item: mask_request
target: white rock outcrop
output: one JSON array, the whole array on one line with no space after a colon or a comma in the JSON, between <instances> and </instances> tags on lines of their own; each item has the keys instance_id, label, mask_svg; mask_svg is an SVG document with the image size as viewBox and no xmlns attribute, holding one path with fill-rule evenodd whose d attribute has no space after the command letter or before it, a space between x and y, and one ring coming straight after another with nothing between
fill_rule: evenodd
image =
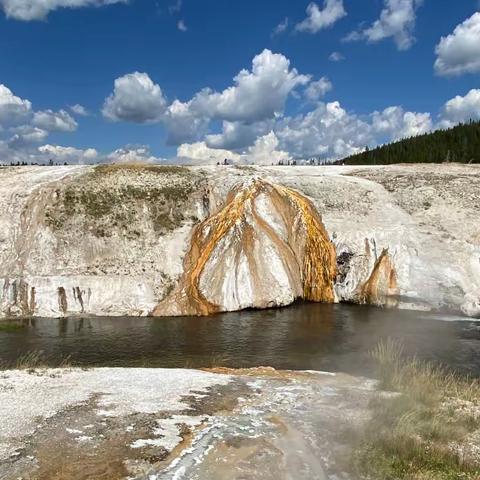
<instances>
[{"instance_id":1,"label":"white rock outcrop","mask_svg":"<svg viewBox=\"0 0 480 480\"><path fill-rule=\"evenodd\" d=\"M178 167L128 166L9 167L0 169L0 316L25 315L45 316L92 315L204 314L209 312L290 304L296 297L327 301L347 301L420 309L446 309L480 317L480 167L472 165L445 164L441 165L399 165L384 167ZM304 259L314 260L312 274L331 279L320 283L317 298L305 294L309 269ZM243 212L232 214L232 197L245 195L261 179L258 195L237 203ZM308 235L307 218L316 218L322 225ZM308 239L314 242L321 238L320 247L308 252ZM335 265L330 265L328 243L335 252ZM310 205L312 210L306 218L300 206ZM195 281L191 283L193 270L187 266L196 265ZM192 298L192 285L200 300Z\"/></svg>"}]
</instances>

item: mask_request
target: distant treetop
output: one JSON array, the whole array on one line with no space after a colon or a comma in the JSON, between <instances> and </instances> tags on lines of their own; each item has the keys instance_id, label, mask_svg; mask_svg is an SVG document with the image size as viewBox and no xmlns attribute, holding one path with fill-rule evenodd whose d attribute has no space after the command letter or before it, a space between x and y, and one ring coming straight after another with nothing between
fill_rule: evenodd
<instances>
[{"instance_id":1,"label":"distant treetop","mask_svg":"<svg viewBox=\"0 0 480 480\"><path fill-rule=\"evenodd\" d=\"M341 160L335 163L350 165L380 165L400 163L440 163L447 162L470 163L480 163L480 121L472 121L467 124L462 124L447 130L438 130L434 132L414 137L403 139L394 143L388 144L356 154Z\"/></svg>"}]
</instances>

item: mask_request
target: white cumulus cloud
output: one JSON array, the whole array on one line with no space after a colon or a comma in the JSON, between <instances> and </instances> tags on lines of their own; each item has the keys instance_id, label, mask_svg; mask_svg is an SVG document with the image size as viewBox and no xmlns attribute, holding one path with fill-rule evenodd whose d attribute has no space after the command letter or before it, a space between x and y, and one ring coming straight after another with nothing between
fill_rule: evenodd
<instances>
[{"instance_id":1,"label":"white cumulus cloud","mask_svg":"<svg viewBox=\"0 0 480 480\"><path fill-rule=\"evenodd\" d=\"M305 90L305 95L308 100L314 102L319 100L319 99L324 97L327 93L333 89L333 86L331 82L328 78L324 76L317 81L311 82Z\"/></svg>"},{"instance_id":2,"label":"white cumulus cloud","mask_svg":"<svg viewBox=\"0 0 480 480\"><path fill-rule=\"evenodd\" d=\"M241 155L237 153L227 150L208 147L206 143L203 141L199 142L182 144L177 148L177 157L181 160L185 160L189 163L206 164L224 163L225 158L234 163L239 163L241 159Z\"/></svg>"},{"instance_id":3,"label":"white cumulus cloud","mask_svg":"<svg viewBox=\"0 0 480 480\"><path fill-rule=\"evenodd\" d=\"M333 62L339 62L345 60L345 58L343 54L337 51L335 51L331 53L329 57L329 60Z\"/></svg>"},{"instance_id":4,"label":"white cumulus cloud","mask_svg":"<svg viewBox=\"0 0 480 480\"><path fill-rule=\"evenodd\" d=\"M187 142L193 142L199 139L206 134L210 120L209 118L191 110L189 102L182 102L176 99L168 108L163 118L163 120L168 132L167 144L172 145L178 145Z\"/></svg>"},{"instance_id":5,"label":"white cumulus cloud","mask_svg":"<svg viewBox=\"0 0 480 480\"><path fill-rule=\"evenodd\" d=\"M4 85L0 83L0 124L17 124L26 120L32 114L32 106L30 101L14 95L10 89Z\"/></svg>"},{"instance_id":6,"label":"white cumulus cloud","mask_svg":"<svg viewBox=\"0 0 480 480\"><path fill-rule=\"evenodd\" d=\"M49 110L35 112L33 118L33 125L44 130L50 131L67 132L72 132L76 130L78 126L77 122L71 117L69 113L63 110L56 112Z\"/></svg>"},{"instance_id":7,"label":"white cumulus cloud","mask_svg":"<svg viewBox=\"0 0 480 480\"><path fill-rule=\"evenodd\" d=\"M87 116L90 114L89 113L85 107L83 105L79 104L76 104L69 107L72 112L77 115L82 116Z\"/></svg>"},{"instance_id":8,"label":"white cumulus cloud","mask_svg":"<svg viewBox=\"0 0 480 480\"><path fill-rule=\"evenodd\" d=\"M331 26L339 20L347 15L343 4L343 0L324 0L323 10L314 2L310 3L307 8L307 17L300 23L296 25L295 29L301 32L316 33L321 30Z\"/></svg>"},{"instance_id":9,"label":"white cumulus cloud","mask_svg":"<svg viewBox=\"0 0 480 480\"><path fill-rule=\"evenodd\" d=\"M276 26L272 32L272 36L276 36L281 34L285 32L288 28L289 24L289 19L287 16L285 19Z\"/></svg>"},{"instance_id":10,"label":"white cumulus cloud","mask_svg":"<svg viewBox=\"0 0 480 480\"><path fill-rule=\"evenodd\" d=\"M179 20L177 24L177 29L183 32L189 31L188 30L188 28L184 20Z\"/></svg>"},{"instance_id":11,"label":"white cumulus cloud","mask_svg":"<svg viewBox=\"0 0 480 480\"><path fill-rule=\"evenodd\" d=\"M212 134L206 136L206 142L209 147L216 148L240 150L250 145L252 145L257 138L266 134L271 131L275 124L275 120L274 118L252 123L240 122L232 122L224 121L222 125L222 133Z\"/></svg>"},{"instance_id":12,"label":"white cumulus cloud","mask_svg":"<svg viewBox=\"0 0 480 480\"><path fill-rule=\"evenodd\" d=\"M415 38L413 34L416 21L416 10L423 4L423 0L384 0L384 7L380 14L379 19L374 22L369 28L362 30L353 32L344 39L347 41L355 41L364 39L369 42L376 42L392 37L399 50L407 50L414 44Z\"/></svg>"},{"instance_id":13,"label":"white cumulus cloud","mask_svg":"<svg viewBox=\"0 0 480 480\"><path fill-rule=\"evenodd\" d=\"M230 163L239 164L247 164L266 165L275 164L280 161L287 163L291 158L289 153L278 149L280 143L275 133L272 131L267 134L257 138L252 146L240 153L225 149L210 148L205 142L199 142L180 145L177 150L177 157L181 160L187 161L188 163L207 164L223 163L225 159Z\"/></svg>"},{"instance_id":14,"label":"white cumulus cloud","mask_svg":"<svg viewBox=\"0 0 480 480\"><path fill-rule=\"evenodd\" d=\"M248 124L230 123L224 124L222 133L207 136L203 146L212 148L221 147L224 151L232 148L238 153L249 156L249 161L260 161L260 155L253 155L255 145L276 145L270 150L276 154L268 153L268 148L263 148L264 153L262 163L277 163L280 159L285 162L287 158L307 159L313 157L318 157L331 160L340 158L363 150L366 145L375 145L390 141L425 133L434 128L430 114L406 111L398 106L390 107L381 112L375 112L361 117L344 109L338 101L326 103L318 101L313 110L291 117L278 118L271 121ZM263 143L258 143L261 137ZM240 161L245 161L243 156Z\"/></svg>"},{"instance_id":15,"label":"white cumulus cloud","mask_svg":"<svg viewBox=\"0 0 480 480\"><path fill-rule=\"evenodd\" d=\"M279 149L280 142L275 133L272 130L269 134L260 137L255 141L254 145L249 148L246 155L246 162L249 163L259 165L265 165L276 164L280 162L286 163L292 159L291 155L287 152Z\"/></svg>"},{"instance_id":16,"label":"white cumulus cloud","mask_svg":"<svg viewBox=\"0 0 480 480\"><path fill-rule=\"evenodd\" d=\"M408 137L417 136L428 132L432 130L433 124L430 113L422 113L406 111L401 106L393 106L385 109L381 112L374 112L372 115L372 126L375 133L387 135L388 140L397 140Z\"/></svg>"},{"instance_id":17,"label":"white cumulus cloud","mask_svg":"<svg viewBox=\"0 0 480 480\"><path fill-rule=\"evenodd\" d=\"M134 72L115 79L113 93L105 100L102 111L103 115L107 118L114 121L124 121L142 123L156 122L160 120L166 110L167 102L159 85L154 83L146 73Z\"/></svg>"},{"instance_id":18,"label":"white cumulus cloud","mask_svg":"<svg viewBox=\"0 0 480 480\"><path fill-rule=\"evenodd\" d=\"M215 92L209 89L201 90L189 103L189 109L201 116L205 116L212 119L218 119L232 121L257 121L274 116L283 112L288 95L298 86L307 84L310 80L309 76L299 74L296 69L290 67L290 62L283 54L276 54L267 49L253 58L251 70L242 70L234 79L234 85L221 92Z\"/></svg>"},{"instance_id":19,"label":"white cumulus cloud","mask_svg":"<svg viewBox=\"0 0 480 480\"><path fill-rule=\"evenodd\" d=\"M457 96L446 102L442 112L439 127L444 128L449 128L459 123L467 122L471 120L480 120L480 89L472 89L464 96Z\"/></svg>"},{"instance_id":20,"label":"white cumulus cloud","mask_svg":"<svg viewBox=\"0 0 480 480\"><path fill-rule=\"evenodd\" d=\"M119 3L126 3L128 0L0 0L0 4L4 11L7 17L22 21L43 20L48 16L49 12L61 8L99 7Z\"/></svg>"},{"instance_id":21,"label":"white cumulus cloud","mask_svg":"<svg viewBox=\"0 0 480 480\"><path fill-rule=\"evenodd\" d=\"M435 50L437 57L434 66L436 73L440 75L457 75L480 72L480 12L477 12L461 24L456 27L453 33L441 39Z\"/></svg>"},{"instance_id":22,"label":"white cumulus cloud","mask_svg":"<svg viewBox=\"0 0 480 480\"><path fill-rule=\"evenodd\" d=\"M40 154L40 159L47 163L50 159L55 163L65 163L63 162L72 163L95 163L99 158L98 151L92 148L84 149L80 149L72 147L67 147L63 146L46 144L38 147L38 151Z\"/></svg>"},{"instance_id":23,"label":"white cumulus cloud","mask_svg":"<svg viewBox=\"0 0 480 480\"><path fill-rule=\"evenodd\" d=\"M359 151L372 141L372 130L369 124L355 115L347 112L338 101L327 103L319 103L315 109L307 113L283 120L277 125L275 132L279 139L281 148L297 158L321 157L330 159L337 158Z\"/></svg>"},{"instance_id":24,"label":"white cumulus cloud","mask_svg":"<svg viewBox=\"0 0 480 480\"><path fill-rule=\"evenodd\" d=\"M148 146L126 146L115 150L106 156L103 160L104 162L113 163L111 162L120 163L155 163L161 160L151 154Z\"/></svg>"},{"instance_id":25,"label":"white cumulus cloud","mask_svg":"<svg viewBox=\"0 0 480 480\"><path fill-rule=\"evenodd\" d=\"M106 99L103 110L104 116L111 119L141 122L160 121L166 126L168 133L168 144L177 145L184 143L194 143L207 133L208 126L214 121L254 123L283 115L287 99L298 87L307 85L310 81L310 76L301 74L290 65L290 61L282 54L276 54L266 49L252 60L251 70L243 69L233 78L233 85L219 92L206 88L198 92L188 101L175 100L167 107L159 86L154 84L146 74L131 74L116 80L114 92Z\"/></svg>"},{"instance_id":26,"label":"white cumulus cloud","mask_svg":"<svg viewBox=\"0 0 480 480\"><path fill-rule=\"evenodd\" d=\"M43 142L48 136L49 132L40 128L27 125L21 125L23 126L16 127L12 129L13 136L9 140L9 145L12 147L19 147L30 144L34 143Z\"/></svg>"},{"instance_id":27,"label":"white cumulus cloud","mask_svg":"<svg viewBox=\"0 0 480 480\"><path fill-rule=\"evenodd\" d=\"M50 109L39 111L33 110L31 101L16 96L6 85L0 85L0 163L43 162L43 153L37 149L35 144L43 143L51 132L71 133L77 129L78 124L66 110L54 111Z\"/></svg>"}]
</instances>

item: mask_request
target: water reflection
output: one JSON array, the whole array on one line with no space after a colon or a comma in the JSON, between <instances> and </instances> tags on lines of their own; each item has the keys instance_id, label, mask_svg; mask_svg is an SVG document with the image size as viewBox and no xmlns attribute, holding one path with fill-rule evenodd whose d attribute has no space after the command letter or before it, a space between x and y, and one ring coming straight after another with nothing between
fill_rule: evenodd
<instances>
[{"instance_id":1,"label":"water reflection","mask_svg":"<svg viewBox=\"0 0 480 480\"><path fill-rule=\"evenodd\" d=\"M470 321L457 321L452 317L443 316L441 321L437 315L420 312L399 311L344 305L299 304L287 309L231 313L205 318L84 318L23 320L24 328L0 332L0 360L11 362L26 352L42 350L53 363L68 355L75 362L81 365L122 366L201 367L217 364L235 367L266 365L286 369L317 369L370 375L372 370L367 353L382 339L391 337L404 341L408 352L430 360L440 361L455 369L480 375L480 325Z\"/></svg>"}]
</instances>

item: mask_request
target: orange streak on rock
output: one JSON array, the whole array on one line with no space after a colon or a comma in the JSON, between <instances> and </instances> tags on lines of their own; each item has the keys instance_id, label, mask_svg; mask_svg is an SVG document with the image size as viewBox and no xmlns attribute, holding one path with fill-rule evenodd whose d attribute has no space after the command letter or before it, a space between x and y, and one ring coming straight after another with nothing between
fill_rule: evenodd
<instances>
[{"instance_id":1,"label":"orange streak on rock","mask_svg":"<svg viewBox=\"0 0 480 480\"><path fill-rule=\"evenodd\" d=\"M397 303L396 297L399 292L395 267L392 259L387 249L384 249L376 262L369 278L364 284L361 289L360 298L360 303L381 306L392 306Z\"/></svg>"},{"instance_id":2,"label":"orange streak on rock","mask_svg":"<svg viewBox=\"0 0 480 480\"><path fill-rule=\"evenodd\" d=\"M335 296L333 286L336 273L336 253L323 224L321 218L316 209L310 201L302 195L294 190L284 187L275 187L283 192L299 211L301 216L301 221L305 229L305 241L303 259L302 277L303 287L303 298L310 301L332 303L335 301Z\"/></svg>"},{"instance_id":3,"label":"orange streak on rock","mask_svg":"<svg viewBox=\"0 0 480 480\"><path fill-rule=\"evenodd\" d=\"M154 310L153 315L162 315L163 304L173 302L177 304L182 314L208 315L220 311L221 307L210 302L200 290L201 279L207 262L211 259L215 249L228 233L234 232L235 252L233 256L236 270L242 253L246 256L253 283L260 281L261 271L256 264L252 254L254 246L260 235L268 237L278 252L293 291L300 297L308 300L320 302L334 302L335 298L333 287L336 271L336 257L335 250L322 223L320 216L311 202L294 190L257 179L248 184L233 189L228 196L224 208L197 226L193 231L190 249L184 263L184 275L177 290ZM285 224L288 238L283 238L267 221L258 214L255 202L260 194L264 194L272 208Z\"/></svg>"}]
</instances>

